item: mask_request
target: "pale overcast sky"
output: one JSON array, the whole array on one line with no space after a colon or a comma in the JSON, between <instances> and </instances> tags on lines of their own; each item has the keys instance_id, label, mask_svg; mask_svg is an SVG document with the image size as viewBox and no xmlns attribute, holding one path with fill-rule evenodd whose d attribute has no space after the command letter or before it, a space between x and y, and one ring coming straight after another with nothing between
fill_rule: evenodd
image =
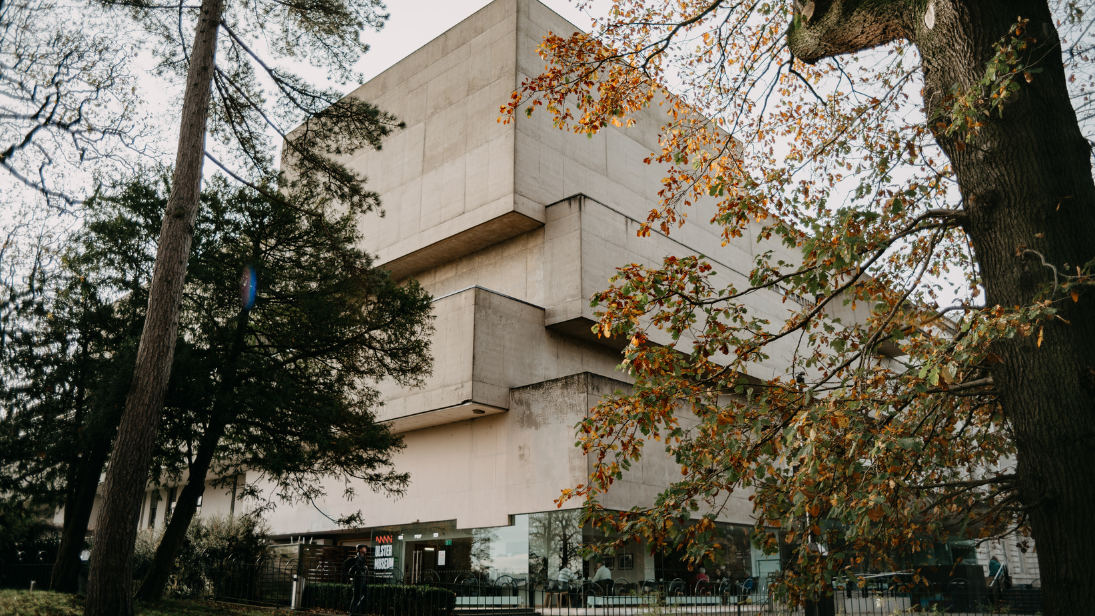
<instances>
[{"instance_id":1,"label":"pale overcast sky","mask_svg":"<svg viewBox=\"0 0 1095 616\"><path fill-rule=\"evenodd\" d=\"M381 33L366 32L362 38L371 45L371 50L363 58L358 67L366 80L370 79L490 3L489 0L386 0L390 18ZM569 0L540 0L547 6L584 30L589 30L590 18L577 10Z\"/></svg>"},{"instance_id":2,"label":"pale overcast sky","mask_svg":"<svg viewBox=\"0 0 1095 616\"><path fill-rule=\"evenodd\" d=\"M380 33L368 31L362 33L363 39L372 47L356 67L366 82L487 5L491 0L386 0L390 18ZM181 103L182 84L163 80L151 73L156 61L146 50L136 62L132 72L138 78L139 90L144 99L145 122L157 126L156 134L161 137L148 145L152 159L138 157L138 161L147 164L154 158L166 163L173 163L178 131L178 107ZM7 228L19 205L33 203L37 198L6 174L0 174L0 195L5 203L0 209L0 229ZM590 18L576 9L570 0L540 0L546 5L582 29L590 28ZM289 63L285 67L322 85L322 73L302 64ZM73 177L77 186L90 185L90 178ZM348 93L357 88L355 83L335 87ZM206 174L217 172L215 166L206 164ZM279 139L270 144L280 150ZM77 188L76 193L84 192Z\"/></svg>"}]
</instances>

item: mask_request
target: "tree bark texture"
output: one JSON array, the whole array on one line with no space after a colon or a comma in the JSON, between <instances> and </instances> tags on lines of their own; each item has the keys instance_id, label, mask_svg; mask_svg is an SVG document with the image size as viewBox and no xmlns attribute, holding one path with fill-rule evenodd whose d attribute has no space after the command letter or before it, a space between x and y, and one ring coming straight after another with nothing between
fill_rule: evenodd
<instances>
[{"instance_id":1,"label":"tree bark texture","mask_svg":"<svg viewBox=\"0 0 1095 616\"><path fill-rule=\"evenodd\" d=\"M140 509L174 355L183 285L198 206L217 39L224 0L203 0L191 53L181 118L179 141L172 190L167 203L150 290L149 304L137 356L134 377L127 399L114 448L109 462L91 558L85 616L133 616L132 561Z\"/></svg>"},{"instance_id":2,"label":"tree bark texture","mask_svg":"<svg viewBox=\"0 0 1095 616\"><path fill-rule=\"evenodd\" d=\"M82 370L80 376L77 380L77 392L70 435L71 448L66 475L66 491L64 509L64 517L61 540L54 566L51 571L50 589L56 591L74 593L78 590L79 555L90 519L90 509L78 511L77 503L87 472L87 464L81 464L81 449L86 449L88 444L80 435L85 420L86 408L85 374ZM87 338L81 348L81 363L86 363L88 352ZM97 488L99 476L95 474L93 488ZM84 533L77 539L74 535L78 530ZM75 528L82 518L82 529ZM105 458L98 463L100 472ZM93 506L94 492L93 490L91 503Z\"/></svg>"},{"instance_id":3,"label":"tree bark texture","mask_svg":"<svg viewBox=\"0 0 1095 616\"><path fill-rule=\"evenodd\" d=\"M186 534L195 514L197 498L203 494L205 481L221 439L236 416L229 408L231 395L238 384L239 360L245 348L250 314L249 309L242 309L237 318L231 346L225 358L223 375L213 407L210 420L197 447L197 455L189 467L189 477L155 554L151 565L137 592L137 598L146 601L159 601L162 597L171 573L177 555L184 542Z\"/></svg>"},{"instance_id":4,"label":"tree bark texture","mask_svg":"<svg viewBox=\"0 0 1095 616\"><path fill-rule=\"evenodd\" d=\"M994 46L1020 18L1029 19L1025 35L1037 38L1029 55L1042 70L1005 101L1002 116L994 113L971 144L961 144L956 136L937 135L937 140L953 163L967 216L963 226L974 248L989 306L1028 306L1039 291L1054 285L1054 266L1062 275L1095 259L1095 193L1088 142L1081 133L1067 90L1060 43L1048 5L1044 0L930 0L926 2L825 1L818 11L840 10L836 14L816 13L788 33L792 52L806 62L857 50L847 43L856 37L827 31L839 27L851 32L878 31L877 20L890 20L890 35L873 37L876 45L898 36L912 40L923 57L925 112L930 119L944 106L944 97L955 83L965 89L984 77ZM1087 614L1095 607L1095 484L1089 476L1095 465L1095 297L1086 292L1076 303L1065 301L1060 320L1045 324L1042 344L1034 336L1000 340L992 350L1004 360L993 367L992 376L1015 441L1019 493L1036 542L1046 615Z\"/></svg>"},{"instance_id":5,"label":"tree bark texture","mask_svg":"<svg viewBox=\"0 0 1095 616\"><path fill-rule=\"evenodd\" d=\"M189 467L189 475L186 484L181 493L155 553L150 568L137 591L136 598L143 601L152 602L161 600L171 574L177 554L184 542L188 530L197 510L197 500L204 492L205 482L219 442L225 431L225 422L218 422L209 427L202 439L193 462Z\"/></svg>"},{"instance_id":6,"label":"tree bark texture","mask_svg":"<svg viewBox=\"0 0 1095 616\"><path fill-rule=\"evenodd\" d=\"M110 451L110 441L102 441L92 444L91 450L79 462L79 467L74 477L74 484L70 490L71 497L66 499L64 523L56 561L51 573L50 589L59 592L76 593L78 589L79 572L81 566L79 556L82 550L89 525L101 473Z\"/></svg>"}]
</instances>

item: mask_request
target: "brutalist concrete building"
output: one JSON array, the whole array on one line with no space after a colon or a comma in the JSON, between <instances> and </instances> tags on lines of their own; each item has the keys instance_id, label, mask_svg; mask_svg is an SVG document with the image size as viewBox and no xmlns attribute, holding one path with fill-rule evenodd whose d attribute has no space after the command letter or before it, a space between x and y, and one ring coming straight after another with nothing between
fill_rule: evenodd
<instances>
[{"instance_id":1,"label":"brutalist concrete building","mask_svg":"<svg viewBox=\"0 0 1095 616\"><path fill-rule=\"evenodd\" d=\"M365 151L347 163L369 176L371 188L380 193L386 217L371 215L363 221L364 247L399 279L414 277L435 297L434 372L421 389L403 389L386 384L380 418L405 437L406 449L396 458L397 469L412 474L408 495L395 501L361 488L352 503L341 498L344 486L332 481L325 501L312 506L278 506L268 517L276 540L331 545L364 543L379 546L377 568L406 579L437 577L449 582L468 572L491 579L554 576L562 565L583 571L578 548L593 535L579 523L575 501L556 508L559 491L587 481L590 463L575 444L574 427L603 396L628 386L628 376L619 370L621 343L591 334L595 320L589 297L607 287L616 267L631 263L658 265L666 255L704 254L724 281L743 285L757 252L772 250L790 262L798 258L780 245L757 245L749 236L724 246L716 228L706 224L714 203L693 206L694 225L639 239L635 232L657 202L662 170L642 160L657 150L661 110L655 105L630 128L607 128L591 139L556 129L543 111L503 125L498 111L524 79L540 74L545 64L535 50L549 31L566 35L579 29L535 0L496 0L354 92L406 121L406 128L387 139L381 152ZM725 547L726 570L731 578L764 577L779 570L779 558L752 550L746 534L753 521L747 494L736 494L721 518L732 539ZM601 502L607 507L622 509L650 503L680 470L668 459L651 450ZM614 577L633 581L676 577L684 567L676 554L649 555L643 545L617 552L610 565ZM751 310L779 323L797 299L773 290L750 294ZM239 510L236 495L210 488L205 510ZM774 353L759 379L786 373L792 350ZM361 509L366 526L342 530L331 519ZM151 495L142 514L142 528L159 519Z\"/></svg>"},{"instance_id":2,"label":"brutalist concrete building","mask_svg":"<svg viewBox=\"0 0 1095 616\"><path fill-rule=\"evenodd\" d=\"M348 163L369 177L370 187L380 193L386 216L363 220L364 247L398 278L414 277L435 296L434 372L423 387L411 390L387 386L380 418L405 437L406 447L396 466L413 477L408 495L395 501L365 492L351 503L341 499L342 485L331 485L322 508L278 507L269 517L275 533L285 539L349 543L393 540L391 567L408 577L474 570L520 578L546 565L551 576L563 563L580 572L583 534L574 511L555 507L560 490L586 481L590 463L575 446L574 426L602 396L627 386L628 376L619 370L621 344L594 336L590 295L605 288L616 267L630 263L660 264L665 255L708 254L724 277L750 270L755 246L749 239L724 248L715 228L702 224L687 225L670 236L636 237L637 228L657 202L661 171L642 162L658 145L659 111L656 107L633 128L604 130L592 139L557 130L544 112L503 125L498 111L525 78L539 74L545 65L535 49L549 31L568 34L578 29L535 0L496 0L354 92L405 120L407 127L387 140L381 152L364 151ZM603 501L606 506L625 508L652 501L679 468L652 453ZM778 560L753 552L745 538L751 509L744 496L734 502L725 522L742 526L730 565L739 575L762 575L778 567ZM617 556L612 575L635 580L664 577L659 570L682 568L671 555L649 557L639 545ZM361 509L368 527L351 531L336 528L329 518ZM787 313L783 296L773 291L756 306L779 318Z\"/></svg>"}]
</instances>

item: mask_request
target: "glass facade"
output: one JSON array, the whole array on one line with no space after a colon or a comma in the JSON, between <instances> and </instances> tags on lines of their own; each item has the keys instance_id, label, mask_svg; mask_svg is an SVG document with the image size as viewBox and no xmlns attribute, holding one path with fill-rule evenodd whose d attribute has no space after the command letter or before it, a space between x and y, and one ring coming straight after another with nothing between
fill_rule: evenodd
<instances>
[{"instance_id":1,"label":"glass facade","mask_svg":"<svg viewBox=\"0 0 1095 616\"><path fill-rule=\"evenodd\" d=\"M583 564L581 556L581 549L583 542L583 530L580 523L580 512L575 510L562 510L528 515L529 570L534 579L557 579L560 570L564 567L580 574Z\"/></svg>"},{"instance_id":2,"label":"glass facade","mask_svg":"<svg viewBox=\"0 0 1095 616\"><path fill-rule=\"evenodd\" d=\"M374 529L368 537L340 540L341 545L353 545L363 543L383 552L376 555L390 560L381 561L386 569L377 568L377 573L399 579L448 583L462 583L470 581L480 584L493 584L508 577L514 582L526 580L528 576L529 550L529 515L511 516L512 524L508 526L474 529L457 529L453 521L395 526Z\"/></svg>"},{"instance_id":3,"label":"glass facade","mask_svg":"<svg viewBox=\"0 0 1095 616\"><path fill-rule=\"evenodd\" d=\"M594 573L591 563L582 557L582 547L603 541L606 536L581 524L581 512L576 510L558 510L542 513L513 515L509 526L458 530L454 521L394 526L371 530L369 536L339 541L344 545L364 543L376 550L378 575L401 580L459 584L534 586L538 588L552 580L558 580L560 571L564 566L579 578L591 578ZM671 551L650 555L643 544L628 545L603 558L613 580L636 584L649 580L671 581L677 579L689 581L695 577L698 566L704 566L710 579L741 581L746 578L763 578L780 570L780 556L768 556L754 549L750 541L751 527L719 523L721 548L714 559L689 568L682 551Z\"/></svg>"},{"instance_id":4,"label":"glass facade","mask_svg":"<svg viewBox=\"0 0 1095 616\"><path fill-rule=\"evenodd\" d=\"M704 568L707 576L711 582L725 580L738 582L748 578L763 578L780 570L780 559L778 555L766 555L752 546L750 538L752 527L725 523L716 523L716 528L721 532L718 542L721 547L715 552L714 557L700 563L692 563L690 567L683 551L673 550L653 556L655 563L653 579L667 581L678 579L689 583L697 577L699 567Z\"/></svg>"},{"instance_id":5,"label":"glass facade","mask_svg":"<svg viewBox=\"0 0 1095 616\"><path fill-rule=\"evenodd\" d=\"M505 576L518 580L525 580L528 576L529 546L529 515L518 515L512 517L512 526L477 529L471 530L470 568L491 580L497 580Z\"/></svg>"}]
</instances>

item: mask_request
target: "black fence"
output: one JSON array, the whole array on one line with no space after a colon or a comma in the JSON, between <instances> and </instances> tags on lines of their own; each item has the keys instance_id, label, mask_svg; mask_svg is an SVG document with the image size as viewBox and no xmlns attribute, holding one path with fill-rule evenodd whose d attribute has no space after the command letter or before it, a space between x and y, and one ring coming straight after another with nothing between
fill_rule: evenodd
<instances>
[{"instance_id":1,"label":"black fence","mask_svg":"<svg viewBox=\"0 0 1095 616\"><path fill-rule=\"evenodd\" d=\"M35 589L48 589L50 581L53 565L52 563L16 564L0 567L0 589L30 590Z\"/></svg>"},{"instance_id":2,"label":"black fence","mask_svg":"<svg viewBox=\"0 0 1095 616\"><path fill-rule=\"evenodd\" d=\"M602 582L538 580L503 575L493 579L476 571L424 571L403 583L399 576L345 573L329 567L302 572L293 560L280 565L225 562L217 579L215 599L222 601L333 613L348 613L356 604L358 613L386 616L548 616L771 615L845 614L859 616L890 616L896 613L939 613L969 616L996 614L1038 614L1041 610L1041 589L992 590L959 586L950 589L907 591L878 588L835 587L833 595L811 607L788 605L769 592L769 583L750 578L735 581L691 582L681 579L632 582L621 578Z\"/></svg>"},{"instance_id":3,"label":"black fence","mask_svg":"<svg viewBox=\"0 0 1095 616\"><path fill-rule=\"evenodd\" d=\"M713 582L680 579L632 581L626 579L564 582L504 575L493 578L478 571L423 571L408 579L385 572L362 575L328 563L306 569L297 558L250 563L228 559L218 564L202 596L225 602L275 608L334 613L358 613L381 616L729 616L738 614L801 616L839 614L854 616L887 616L904 613L940 613L968 616L995 614L1038 614L1041 610L1041 588L997 590L958 584L946 589L907 591L872 584L870 588L838 587L831 596L814 606L790 606L769 592L770 582L751 578ZM24 589L48 587L50 564L0 565L0 588Z\"/></svg>"}]
</instances>

